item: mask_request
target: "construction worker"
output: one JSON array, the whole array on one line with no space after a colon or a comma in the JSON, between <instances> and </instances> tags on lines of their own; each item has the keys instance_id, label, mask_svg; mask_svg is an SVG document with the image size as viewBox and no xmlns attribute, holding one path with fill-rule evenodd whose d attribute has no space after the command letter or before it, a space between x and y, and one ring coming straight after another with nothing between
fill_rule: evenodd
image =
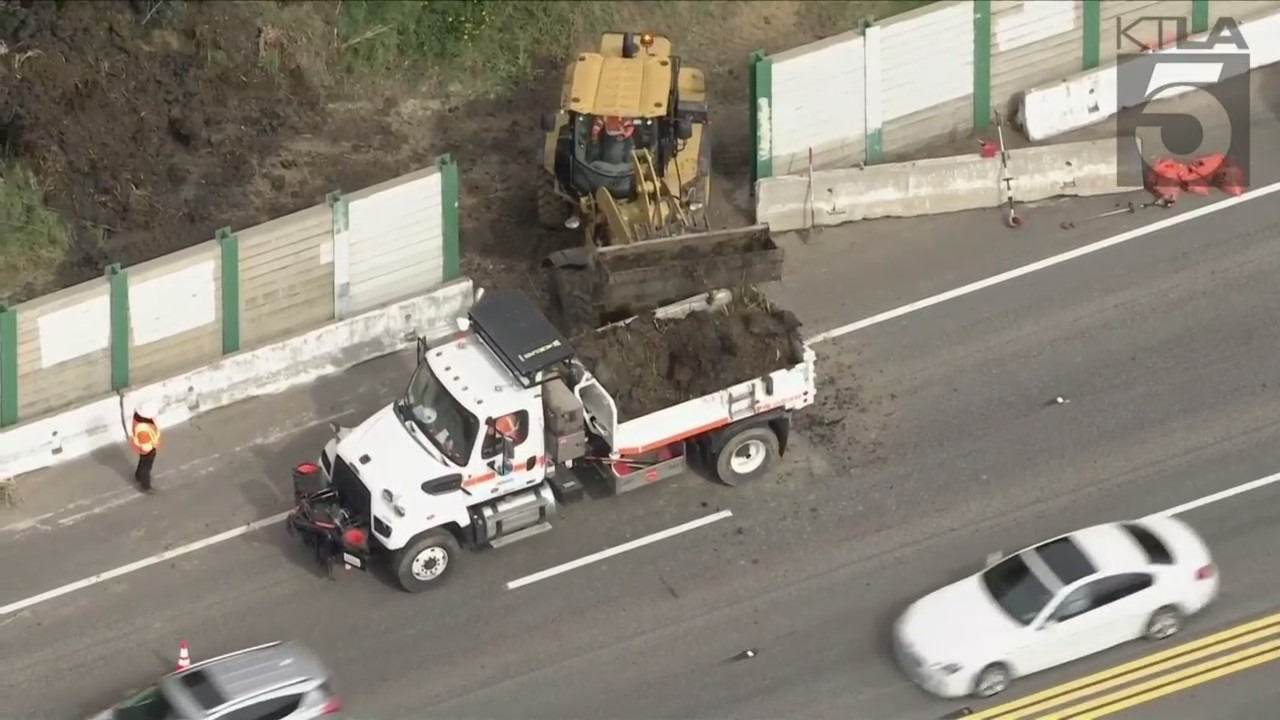
<instances>
[{"instance_id":1,"label":"construction worker","mask_svg":"<svg viewBox=\"0 0 1280 720\"><path fill-rule=\"evenodd\" d=\"M517 442L520 428L516 413L512 413L497 418L489 428L485 440L485 457L501 452L503 438L509 439L513 444Z\"/></svg>"},{"instance_id":2,"label":"construction worker","mask_svg":"<svg viewBox=\"0 0 1280 720\"><path fill-rule=\"evenodd\" d=\"M130 427L129 438L130 444L139 457L135 475L135 479L143 492L150 492L152 488L152 471L161 439L161 435L156 418L158 413L153 403L144 402L135 409Z\"/></svg>"}]
</instances>

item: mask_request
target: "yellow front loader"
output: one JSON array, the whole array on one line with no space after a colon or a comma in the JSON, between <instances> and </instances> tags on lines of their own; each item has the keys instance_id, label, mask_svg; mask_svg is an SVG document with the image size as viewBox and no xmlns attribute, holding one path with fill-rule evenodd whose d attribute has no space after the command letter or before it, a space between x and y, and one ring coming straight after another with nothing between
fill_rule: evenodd
<instances>
[{"instance_id":1,"label":"yellow front loader","mask_svg":"<svg viewBox=\"0 0 1280 720\"><path fill-rule=\"evenodd\" d=\"M540 221L547 227L581 230L581 246L555 252L543 262L552 274L552 293L570 333L708 290L778 280L781 275L782 253L762 226L711 233L705 214L712 172L706 81L701 70L683 66L667 38L646 33L605 33L598 52L581 53L567 66L559 111L542 116L541 177L537 190Z\"/></svg>"}]
</instances>

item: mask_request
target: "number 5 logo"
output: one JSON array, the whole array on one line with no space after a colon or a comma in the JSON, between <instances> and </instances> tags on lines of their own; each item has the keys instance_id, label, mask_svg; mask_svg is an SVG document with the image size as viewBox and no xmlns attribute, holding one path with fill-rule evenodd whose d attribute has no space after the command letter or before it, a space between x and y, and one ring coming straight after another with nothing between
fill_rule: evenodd
<instances>
[{"instance_id":1,"label":"number 5 logo","mask_svg":"<svg viewBox=\"0 0 1280 720\"><path fill-rule=\"evenodd\" d=\"M1250 116L1248 84L1249 58L1246 52L1194 52L1182 51L1135 55L1123 60L1117 69L1117 87L1121 107L1134 108L1119 117L1118 138L1136 144L1145 165L1159 158L1201 156L1218 153L1231 157L1247 175L1249 123ZM1158 110L1150 106L1160 102Z\"/></svg>"}]
</instances>

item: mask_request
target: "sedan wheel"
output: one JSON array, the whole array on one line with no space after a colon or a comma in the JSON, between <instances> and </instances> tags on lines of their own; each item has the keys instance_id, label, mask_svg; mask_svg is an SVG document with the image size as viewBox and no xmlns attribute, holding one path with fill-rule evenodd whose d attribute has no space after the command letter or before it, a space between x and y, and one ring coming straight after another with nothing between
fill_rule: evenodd
<instances>
[{"instance_id":1,"label":"sedan wheel","mask_svg":"<svg viewBox=\"0 0 1280 720\"><path fill-rule=\"evenodd\" d=\"M1003 692L1010 684L1010 674L1008 668L1004 665L997 662L984 668L976 679L973 693L975 697L988 698Z\"/></svg>"},{"instance_id":2,"label":"sedan wheel","mask_svg":"<svg viewBox=\"0 0 1280 720\"><path fill-rule=\"evenodd\" d=\"M1163 640L1177 633L1181 626L1181 615L1177 609L1172 607L1165 607L1156 611L1149 619L1146 632L1146 637L1151 640Z\"/></svg>"}]
</instances>

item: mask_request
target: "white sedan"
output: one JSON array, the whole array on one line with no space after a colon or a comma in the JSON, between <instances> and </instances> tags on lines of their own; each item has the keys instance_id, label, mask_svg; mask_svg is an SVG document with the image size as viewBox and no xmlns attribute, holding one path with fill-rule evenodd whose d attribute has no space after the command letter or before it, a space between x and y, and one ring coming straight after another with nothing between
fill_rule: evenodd
<instances>
[{"instance_id":1,"label":"white sedan","mask_svg":"<svg viewBox=\"0 0 1280 720\"><path fill-rule=\"evenodd\" d=\"M1006 690L1012 679L1063 664L1137 638L1161 640L1178 633L1184 619L1206 607L1218 593L1218 576L1205 543L1187 523L1171 517L1157 517L1095 526L1064 535L990 562L984 571L929 594L908 607L893 627L893 646L899 664L915 683L940 698L989 697Z\"/></svg>"}]
</instances>

